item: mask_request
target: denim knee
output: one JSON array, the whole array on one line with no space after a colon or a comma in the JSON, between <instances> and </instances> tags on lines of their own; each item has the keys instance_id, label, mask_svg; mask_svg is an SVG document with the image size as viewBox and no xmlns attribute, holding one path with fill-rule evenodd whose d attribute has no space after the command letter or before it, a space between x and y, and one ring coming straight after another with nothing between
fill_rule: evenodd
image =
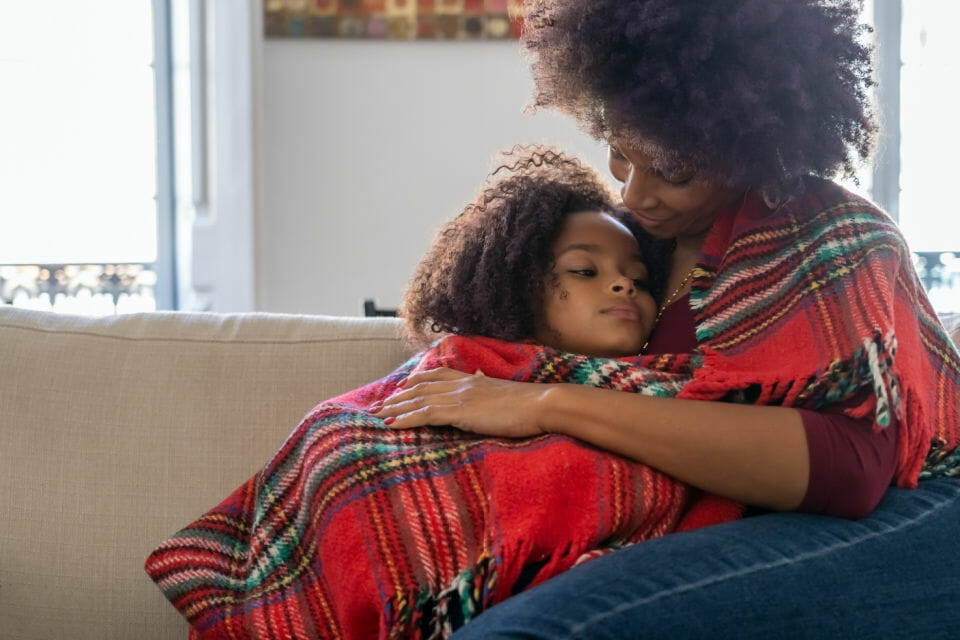
<instances>
[{"instance_id":1,"label":"denim knee","mask_svg":"<svg viewBox=\"0 0 960 640\"><path fill-rule=\"evenodd\" d=\"M589 639L740 637L877 637L960 638L960 625L951 615L960 605L960 556L953 541L960 525L960 482L954 479L923 482L916 491L891 489L873 515L857 522L804 514L770 514L645 542L589 562L489 610L453 636L458 640L477 638Z\"/></svg>"}]
</instances>

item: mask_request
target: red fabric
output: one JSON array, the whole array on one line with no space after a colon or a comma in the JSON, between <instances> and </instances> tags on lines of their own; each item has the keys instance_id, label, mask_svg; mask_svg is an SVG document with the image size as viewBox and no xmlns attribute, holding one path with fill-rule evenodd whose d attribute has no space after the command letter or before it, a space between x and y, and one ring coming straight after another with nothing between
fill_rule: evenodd
<instances>
[{"instance_id":1,"label":"red fabric","mask_svg":"<svg viewBox=\"0 0 960 640\"><path fill-rule=\"evenodd\" d=\"M931 307L912 265L911 255L895 223L873 205L831 183L811 178L806 181L806 194L771 212L759 194L749 194L740 210L719 218L710 230L692 280L691 307L695 315L701 363L679 397L708 400L731 399L817 410L828 405L842 405L848 417L872 419L875 429L882 429L899 420L896 484L913 488L921 477L939 477L957 472L960 465L960 357Z\"/></svg>"},{"instance_id":2,"label":"red fabric","mask_svg":"<svg viewBox=\"0 0 960 640\"><path fill-rule=\"evenodd\" d=\"M676 358L656 372L634 362L590 358L526 344L509 344L487 339L449 337L387 378L316 406L262 470L206 514L158 547L149 557L145 568L174 606L190 621L193 638L444 638L456 626L522 588L535 585L596 554L673 531L739 518L739 505L713 500L696 505L686 520L680 520L688 504L689 487L649 467L564 436L550 435L521 440L482 438L450 428L388 429L368 409L394 392L412 372L441 366L526 382L569 382L625 391L675 395L690 378L690 358Z\"/></svg>"},{"instance_id":3,"label":"red fabric","mask_svg":"<svg viewBox=\"0 0 960 640\"><path fill-rule=\"evenodd\" d=\"M151 554L147 571L203 637L350 637L442 635L451 621L450 608L459 607L465 619L508 594L525 566L545 561L533 584L569 567L579 557L681 527L710 523L714 515L733 513L738 505L706 495L683 523L676 520L686 487L653 470L567 438L553 435L522 442L479 439L447 428L392 432L365 411L411 373L412 364L384 380L317 407L264 470L220 505ZM872 205L828 183L810 180L807 196L771 214L757 195L713 226L694 275L691 302L697 329L698 353L650 355L628 362L592 359L524 345L489 345L498 355L473 353L484 340L454 339L419 362L422 367L445 366L532 382L571 382L662 396L786 406L819 411L834 405L852 419L871 419L878 430L899 422L897 481L912 487L923 472L932 478L958 472L960 359L924 296L897 227Z\"/></svg>"},{"instance_id":4,"label":"red fabric","mask_svg":"<svg viewBox=\"0 0 960 640\"><path fill-rule=\"evenodd\" d=\"M888 428L878 431L872 429L872 418L850 418L842 412L843 407L828 407L820 412L800 409L808 444L810 468L807 493L797 511L823 514L845 518L860 518L869 514L878 503L891 481L896 467L898 423L894 421ZM695 319L690 307L690 298L687 294L666 308L646 350L647 354L693 352L696 348Z\"/></svg>"},{"instance_id":5,"label":"red fabric","mask_svg":"<svg viewBox=\"0 0 960 640\"><path fill-rule=\"evenodd\" d=\"M694 315L690 307L690 296L687 294L676 300L664 310L651 335L644 353L648 355L678 353L692 353L697 349L696 328Z\"/></svg>"},{"instance_id":6,"label":"red fabric","mask_svg":"<svg viewBox=\"0 0 960 640\"><path fill-rule=\"evenodd\" d=\"M896 421L885 429L874 431L870 420L849 418L838 411L826 413L801 410L810 458L810 471L807 492L798 510L854 519L868 516L879 503L892 480L896 466L899 425Z\"/></svg>"}]
</instances>

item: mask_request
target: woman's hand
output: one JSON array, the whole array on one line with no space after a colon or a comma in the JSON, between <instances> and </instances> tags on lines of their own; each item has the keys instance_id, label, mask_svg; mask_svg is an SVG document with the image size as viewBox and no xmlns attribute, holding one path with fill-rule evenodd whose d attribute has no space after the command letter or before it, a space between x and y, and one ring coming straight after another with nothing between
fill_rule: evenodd
<instances>
[{"instance_id":1,"label":"woman's hand","mask_svg":"<svg viewBox=\"0 0 960 640\"><path fill-rule=\"evenodd\" d=\"M385 420L389 427L400 429L431 425L452 425L462 430L495 437L529 437L548 432L563 434L651 466L693 486L749 504L780 510L795 510L806 493L809 474L809 454L802 417L796 409L655 397L572 384L542 384L515 382L440 368L410 376L403 388L384 401L381 410L373 414Z\"/></svg>"},{"instance_id":2,"label":"woman's hand","mask_svg":"<svg viewBox=\"0 0 960 640\"><path fill-rule=\"evenodd\" d=\"M380 410L373 413L393 429L403 429L430 425L437 426L450 425L462 430L494 437L520 438L534 436L545 433L539 424L539 407L548 385L510 381L486 377L480 371L473 375L446 368L439 368L415 374L407 379L402 389L384 401Z\"/></svg>"}]
</instances>

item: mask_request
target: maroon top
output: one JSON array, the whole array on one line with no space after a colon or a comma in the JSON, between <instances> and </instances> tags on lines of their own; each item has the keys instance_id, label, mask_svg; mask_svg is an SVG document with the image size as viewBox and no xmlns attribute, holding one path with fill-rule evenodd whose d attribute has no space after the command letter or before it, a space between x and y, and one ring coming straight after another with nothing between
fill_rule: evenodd
<instances>
[{"instance_id":1,"label":"maroon top","mask_svg":"<svg viewBox=\"0 0 960 640\"><path fill-rule=\"evenodd\" d=\"M854 419L842 414L842 408L831 408L821 412L800 410L808 445L810 469L807 492L798 510L847 518L863 518L876 507L893 478L897 456L897 421L878 433L874 432L870 418ZM650 338L645 354L692 352L697 346L694 314L689 307L689 294L667 307Z\"/></svg>"}]
</instances>

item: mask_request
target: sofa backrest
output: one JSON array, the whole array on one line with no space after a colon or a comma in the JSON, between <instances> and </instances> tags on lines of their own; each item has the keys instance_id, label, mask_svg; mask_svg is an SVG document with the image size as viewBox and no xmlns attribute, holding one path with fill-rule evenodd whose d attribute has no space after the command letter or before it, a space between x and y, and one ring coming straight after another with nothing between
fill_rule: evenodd
<instances>
[{"instance_id":1,"label":"sofa backrest","mask_svg":"<svg viewBox=\"0 0 960 640\"><path fill-rule=\"evenodd\" d=\"M247 314L239 315L156 313L93 319L0 307L0 636L6 640L51 638L186 639L187 625L142 570L146 556L157 544L222 500L267 461L301 419L318 402L386 374L408 357L398 338L395 318L345 318Z\"/></svg>"},{"instance_id":2,"label":"sofa backrest","mask_svg":"<svg viewBox=\"0 0 960 640\"><path fill-rule=\"evenodd\" d=\"M408 357L398 337L397 319L238 314L155 313L92 319L0 307L0 638L7 640L67 639L186 639L187 625L142 570L147 555L157 544L219 502L261 467L315 403L384 375ZM946 321L960 338L960 316Z\"/></svg>"}]
</instances>

